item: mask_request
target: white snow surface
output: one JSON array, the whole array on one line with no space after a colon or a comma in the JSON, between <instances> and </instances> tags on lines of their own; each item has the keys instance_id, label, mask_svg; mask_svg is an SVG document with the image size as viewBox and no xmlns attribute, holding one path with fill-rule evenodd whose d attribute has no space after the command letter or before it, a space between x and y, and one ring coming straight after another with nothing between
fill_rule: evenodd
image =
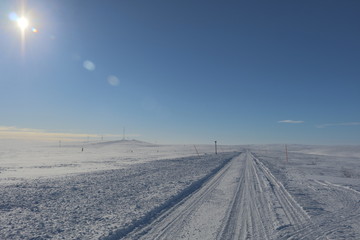
<instances>
[{"instance_id":1,"label":"white snow surface","mask_svg":"<svg viewBox=\"0 0 360 240\"><path fill-rule=\"evenodd\" d=\"M223 153L216 155L212 153L214 147L209 145L196 146L199 156L193 145L183 145L173 146L157 145L136 141L113 141L115 142L92 143L84 144L84 152L81 151L83 144L63 144L61 148L57 145L44 145L37 143L20 143L4 144L1 151L0 166L0 239L98 239L110 236L112 232L118 233L130 231L132 227L150 219L163 209L169 207L175 202L195 190L204 181L231 159L237 153ZM222 148L240 148L230 146Z\"/></svg>"},{"instance_id":2,"label":"white snow surface","mask_svg":"<svg viewBox=\"0 0 360 240\"><path fill-rule=\"evenodd\" d=\"M57 144L33 143L6 140L0 142L0 239L180 239L360 239L360 146L322 146L288 145L288 163L285 158L284 145L265 145L219 146L220 155L213 154L214 145L158 145L133 140L90 143L62 143L61 149Z\"/></svg>"},{"instance_id":3,"label":"white snow surface","mask_svg":"<svg viewBox=\"0 0 360 240\"><path fill-rule=\"evenodd\" d=\"M60 143L13 140L0 140L0 184L13 183L24 180L53 177L104 170L125 168L133 164L143 163L155 160L183 157L197 155L196 149L200 155L209 154L214 152L214 145L159 145L133 140L124 140L105 142L62 142L60 147ZM220 146L219 152L239 150L239 146Z\"/></svg>"}]
</instances>

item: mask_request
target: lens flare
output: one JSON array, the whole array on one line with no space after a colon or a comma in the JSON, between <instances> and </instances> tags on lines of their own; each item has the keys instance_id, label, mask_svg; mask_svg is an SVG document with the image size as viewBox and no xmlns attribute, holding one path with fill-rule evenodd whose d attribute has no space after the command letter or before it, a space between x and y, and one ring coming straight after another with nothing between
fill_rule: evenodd
<instances>
[{"instance_id":1,"label":"lens flare","mask_svg":"<svg viewBox=\"0 0 360 240\"><path fill-rule=\"evenodd\" d=\"M91 61L87 60L83 62L83 67L89 71L94 71L96 67L94 63Z\"/></svg>"},{"instance_id":2,"label":"lens flare","mask_svg":"<svg viewBox=\"0 0 360 240\"><path fill-rule=\"evenodd\" d=\"M119 80L116 76L112 75L109 75L107 79L109 84L113 86L115 86L119 85Z\"/></svg>"},{"instance_id":3,"label":"lens flare","mask_svg":"<svg viewBox=\"0 0 360 240\"><path fill-rule=\"evenodd\" d=\"M32 28L32 32L34 33L38 33L38 29L34 28Z\"/></svg>"}]
</instances>

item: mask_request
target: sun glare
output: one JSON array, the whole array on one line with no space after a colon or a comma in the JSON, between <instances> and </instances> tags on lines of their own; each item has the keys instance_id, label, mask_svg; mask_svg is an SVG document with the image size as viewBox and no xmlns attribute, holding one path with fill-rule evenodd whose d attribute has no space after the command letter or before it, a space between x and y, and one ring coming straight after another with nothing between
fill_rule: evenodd
<instances>
[{"instance_id":1,"label":"sun glare","mask_svg":"<svg viewBox=\"0 0 360 240\"><path fill-rule=\"evenodd\" d=\"M23 32L29 25L29 23L28 19L24 18L26 17L22 17L18 19L17 18L17 22L19 27Z\"/></svg>"}]
</instances>

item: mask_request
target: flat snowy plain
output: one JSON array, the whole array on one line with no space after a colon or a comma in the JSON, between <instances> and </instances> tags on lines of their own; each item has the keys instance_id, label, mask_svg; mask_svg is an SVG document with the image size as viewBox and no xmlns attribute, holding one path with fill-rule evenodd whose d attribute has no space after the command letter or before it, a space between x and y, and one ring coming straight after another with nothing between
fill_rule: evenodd
<instances>
[{"instance_id":1,"label":"flat snowy plain","mask_svg":"<svg viewBox=\"0 0 360 240\"><path fill-rule=\"evenodd\" d=\"M58 144L38 143L10 140L1 140L0 155L0 239L160 239L360 239L360 146L317 146L289 145L289 162L285 160L284 146L275 145L220 146L218 155L213 154L213 145L158 145L135 141L122 141L87 143L62 143L61 149Z\"/></svg>"}]
</instances>

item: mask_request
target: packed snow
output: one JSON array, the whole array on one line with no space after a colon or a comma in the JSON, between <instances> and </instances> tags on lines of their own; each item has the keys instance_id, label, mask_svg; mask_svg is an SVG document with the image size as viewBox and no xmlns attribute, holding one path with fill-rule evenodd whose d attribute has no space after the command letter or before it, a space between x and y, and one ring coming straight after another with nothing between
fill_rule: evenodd
<instances>
[{"instance_id":1,"label":"packed snow","mask_svg":"<svg viewBox=\"0 0 360 240\"><path fill-rule=\"evenodd\" d=\"M283 145L266 145L218 146L219 154L214 154L214 145L157 145L134 140L127 140L107 142L89 142L37 143L14 140L2 140L0 150L0 239L219 239L360 239L360 146L323 146L289 145L287 161Z\"/></svg>"}]
</instances>

